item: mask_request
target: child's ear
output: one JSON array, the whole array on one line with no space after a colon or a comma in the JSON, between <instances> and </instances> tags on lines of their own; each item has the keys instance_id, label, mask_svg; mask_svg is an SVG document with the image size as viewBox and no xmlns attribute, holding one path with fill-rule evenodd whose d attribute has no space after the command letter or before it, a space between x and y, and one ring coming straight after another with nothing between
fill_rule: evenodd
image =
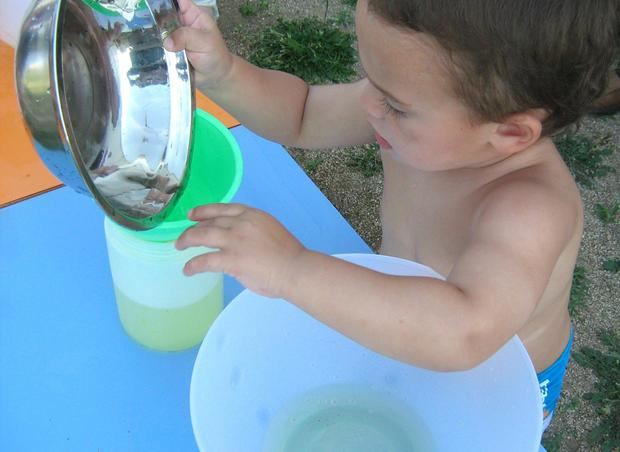
<instances>
[{"instance_id":1,"label":"child's ear","mask_svg":"<svg viewBox=\"0 0 620 452\"><path fill-rule=\"evenodd\" d=\"M490 139L491 145L500 153L507 156L521 151L529 147L541 138L542 130L542 122L547 115L545 111L540 109L533 109L525 112L514 114L509 116L502 121L497 123Z\"/></svg>"}]
</instances>

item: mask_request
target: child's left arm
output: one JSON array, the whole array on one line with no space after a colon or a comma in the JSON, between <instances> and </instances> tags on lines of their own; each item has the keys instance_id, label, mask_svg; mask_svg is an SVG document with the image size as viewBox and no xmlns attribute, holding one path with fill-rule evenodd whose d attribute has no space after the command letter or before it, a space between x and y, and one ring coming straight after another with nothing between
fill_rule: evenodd
<instances>
[{"instance_id":1,"label":"child's left arm","mask_svg":"<svg viewBox=\"0 0 620 452\"><path fill-rule=\"evenodd\" d=\"M205 271L222 271L235 277L248 288L266 296L285 298L321 321L358 342L383 354L420 366L441 370L460 370L473 367L493 354L525 324L541 297L555 263L570 234L569 227L558 229L557 212L545 202L539 203L544 213L531 208L533 200L520 194L510 199L502 198L500 203L489 200L472 227L469 243L456 263L446 281L430 278L385 275L329 256L307 250L276 220L264 212L237 204L217 204L200 207L192 211L191 218L199 223L185 232L178 240L177 247L206 246L220 250L193 258L184 268L187 275ZM528 202L528 209L519 209L519 202Z\"/></svg>"}]
</instances>

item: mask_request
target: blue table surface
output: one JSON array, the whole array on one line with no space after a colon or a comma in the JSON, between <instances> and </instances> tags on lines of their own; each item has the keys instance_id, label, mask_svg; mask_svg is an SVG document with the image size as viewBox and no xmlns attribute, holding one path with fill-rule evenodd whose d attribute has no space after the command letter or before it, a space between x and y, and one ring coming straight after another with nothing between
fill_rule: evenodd
<instances>
[{"instance_id":1,"label":"blue table surface","mask_svg":"<svg viewBox=\"0 0 620 452\"><path fill-rule=\"evenodd\" d=\"M189 414L189 384L198 347L183 352L163 353L151 351L132 341L124 332L118 319L109 269L103 229L103 214L93 200L65 187L4 208L0 213L0 451L196 451ZM244 161L244 179L235 200L266 210L277 218L309 248L328 253L370 252L369 248L280 145L262 139L240 125L232 131L242 150ZM232 278L225 278L225 302L229 302L244 288Z\"/></svg>"}]
</instances>

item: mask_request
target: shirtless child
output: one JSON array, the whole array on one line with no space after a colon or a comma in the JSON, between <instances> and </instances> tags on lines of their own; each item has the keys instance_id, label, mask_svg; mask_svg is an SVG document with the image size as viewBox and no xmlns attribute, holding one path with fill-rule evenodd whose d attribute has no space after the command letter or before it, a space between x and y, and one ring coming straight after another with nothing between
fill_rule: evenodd
<instances>
[{"instance_id":1,"label":"shirtless child","mask_svg":"<svg viewBox=\"0 0 620 452\"><path fill-rule=\"evenodd\" d=\"M196 72L197 87L259 135L284 144L304 148L323 148L379 142L384 171L382 253L424 263L446 276L446 280L384 275L304 248L276 219L261 211L237 204L196 207L189 215L199 223L180 236L176 247L206 246L220 250L194 258L184 268L187 275L205 271L223 271L237 278L247 287L266 296L285 298L321 321L371 349L414 365L446 371L470 368L487 359L517 333L523 341L539 375L547 425L557 401L569 354L572 332L567 305L584 223L579 191L550 137L576 120L603 91L615 51L619 17L615 0L561 1L359 0L355 16L360 58L368 77L352 84L312 87L292 75L258 68L230 53L210 16L187 0L179 0L184 25L165 43L169 50L186 49Z\"/></svg>"}]
</instances>

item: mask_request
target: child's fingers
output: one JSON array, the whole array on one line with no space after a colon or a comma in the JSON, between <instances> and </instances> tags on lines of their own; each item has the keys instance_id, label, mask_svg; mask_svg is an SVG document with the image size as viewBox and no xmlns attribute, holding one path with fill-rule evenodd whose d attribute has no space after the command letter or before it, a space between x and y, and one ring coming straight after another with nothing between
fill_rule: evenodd
<instances>
[{"instance_id":1,"label":"child's fingers","mask_svg":"<svg viewBox=\"0 0 620 452\"><path fill-rule=\"evenodd\" d=\"M194 4L195 3L191 0L177 0L179 11L183 14L187 13L189 11L193 11L193 10L198 8L198 6Z\"/></svg>"},{"instance_id":2,"label":"child's fingers","mask_svg":"<svg viewBox=\"0 0 620 452\"><path fill-rule=\"evenodd\" d=\"M191 276L203 272L225 272L225 256L222 252L214 251L197 256L189 260L185 265L182 272L187 276Z\"/></svg>"},{"instance_id":3,"label":"child's fingers","mask_svg":"<svg viewBox=\"0 0 620 452\"><path fill-rule=\"evenodd\" d=\"M201 29L209 31L213 30L216 26L216 22L211 15L205 8L195 6L193 8L181 13L181 20L183 24L189 27Z\"/></svg>"},{"instance_id":4,"label":"child's fingers","mask_svg":"<svg viewBox=\"0 0 620 452\"><path fill-rule=\"evenodd\" d=\"M213 17L209 14L205 8L197 6L190 0L179 1L179 11L182 24L189 27L195 28L199 28L208 30L212 29L215 24Z\"/></svg>"},{"instance_id":5,"label":"child's fingers","mask_svg":"<svg viewBox=\"0 0 620 452\"><path fill-rule=\"evenodd\" d=\"M213 218L207 220L203 220L194 226L198 228L203 227L215 227L223 229L231 229L238 220L238 217L234 216L221 216Z\"/></svg>"},{"instance_id":6,"label":"child's fingers","mask_svg":"<svg viewBox=\"0 0 620 452\"><path fill-rule=\"evenodd\" d=\"M192 221L202 221L223 216L238 216L248 210L248 208L242 204L230 203L216 203L214 204L210 204L197 207L191 210L188 216Z\"/></svg>"},{"instance_id":7,"label":"child's fingers","mask_svg":"<svg viewBox=\"0 0 620 452\"><path fill-rule=\"evenodd\" d=\"M184 27L180 27L171 33L164 41L164 46L168 51L175 52L183 50L201 53L206 52L212 49L212 45L208 37L208 32L199 29Z\"/></svg>"},{"instance_id":8,"label":"child's fingers","mask_svg":"<svg viewBox=\"0 0 620 452\"><path fill-rule=\"evenodd\" d=\"M230 234L228 229L214 226L194 226L187 229L176 241L175 245L178 250L183 250L191 247L204 246L217 249L225 248L229 242L229 238Z\"/></svg>"}]
</instances>

